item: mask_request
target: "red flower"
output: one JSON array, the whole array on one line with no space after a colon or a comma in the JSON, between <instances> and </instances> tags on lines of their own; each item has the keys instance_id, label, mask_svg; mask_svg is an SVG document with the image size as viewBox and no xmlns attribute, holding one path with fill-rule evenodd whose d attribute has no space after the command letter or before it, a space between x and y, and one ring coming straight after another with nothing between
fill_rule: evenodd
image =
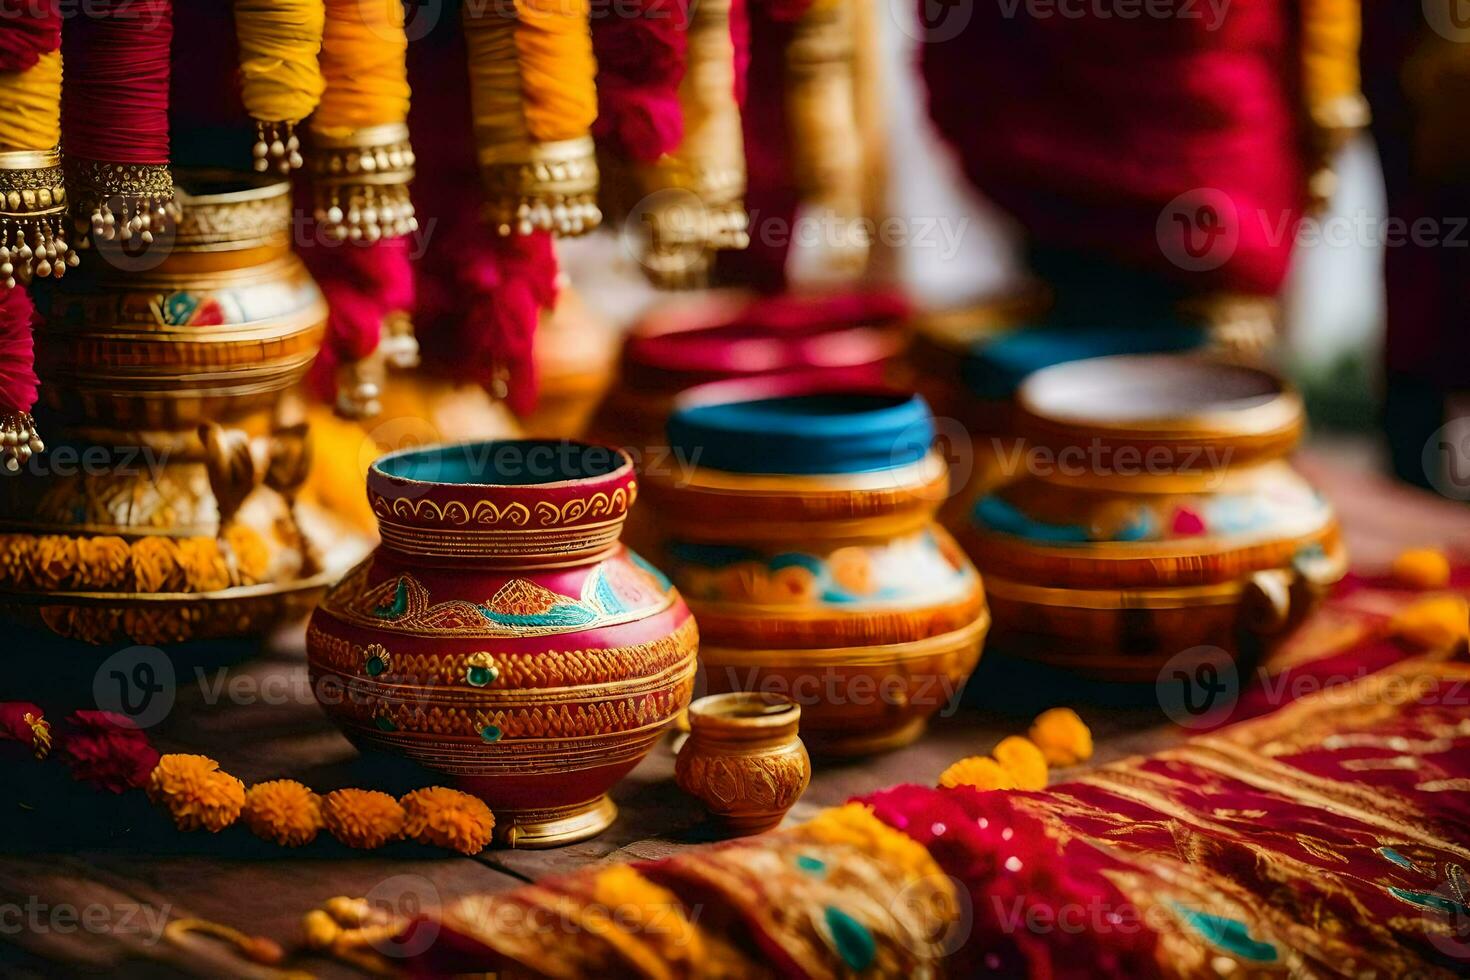
<instances>
[{"instance_id":1,"label":"red flower","mask_svg":"<svg viewBox=\"0 0 1470 980\"><path fill-rule=\"evenodd\" d=\"M51 746L50 725L45 720L41 709L35 704L24 702L0 702L0 740L15 740L31 748L37 759L44 759Z\"/></svg>"},{"instance_id":2,"label":"red flower","mask_svg":"<svg viewBox=\"0 0 1470 980\"><path fill-rule=\"evenodd\" d=\"M58 748L77 780L89 783L98 788L118 794L145 786L160 757L143 732L127 718L110 712L79 710L67 719L68 733Z\"/></svg>"}]
</instances>

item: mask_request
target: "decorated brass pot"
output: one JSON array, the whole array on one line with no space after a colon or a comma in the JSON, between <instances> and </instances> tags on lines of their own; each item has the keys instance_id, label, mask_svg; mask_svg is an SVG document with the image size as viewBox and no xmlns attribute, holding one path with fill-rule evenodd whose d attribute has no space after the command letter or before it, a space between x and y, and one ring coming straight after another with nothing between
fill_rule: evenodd
<instances>
[{"instance_id":1,"label":"decorated brass pot","mask_svg":"<svg viewBox=\"0 0 1470 980\"><path fill-rule=\"evenodd\" d=\"M980 577L933 516L948 487L945 463L932 448L932 420L922 398L881 389L828 389L767 379L711 385L689 392L669 422L669 440L684 463L667 471L649 471L645 479L661 539L660 558L696 612L702 633L701 658L709 691L747 690L784 695L801 705L801 737L817 755L855 755L898 747L919 736L929 717L954 698L977 661L988 618Z\"/></svg>"},{"instance_id":2,"label":"decorated brass pot","mask_svg":"<svg viewBox=\"0 0 1470 980\"><path fill-rule=\"evenodd\" d=\"M992 647L1099 679L1153 682L1168 658L1203 645L1235 653L1296 625L1321 593L1344 575L1347 563L1331 507L1285 460L1300 436L1304 415L1299 398L1268 371L1181 355L1143 355L1077 361L1041 370L1023 384L1018 395L1017 429L1029 446L1014 462L1024 477L976 498L958 537L984 574L996 621Z\"/></svg>"},{"instance_id":3,"label":"decorated brass pot","mask_svg":"<svg viewBox=\"0 0 1470 980\"><path fill-rule=\"evenodd\" d=\"M665 577L619 543L619 531L638 490L631 460L619 450L589 444L509 439L396 452L378 459L368 475L368 493L382 539L376 551L329 592L309 625L307 644L314 689L326 712L362 747L405 755L487 801L497 816L496 837L514 847L550 847L592 836L611 824L616 812L605 792L646 755L665 727L688 705L694 678L697 636L688 608Z\"/></svg>"},{"instance_id":4,"label":"decorated brass pot","mask_svg":"<svg viewBox=\"0 0 1470 980\"><path fill-rule=\"evenodd\" d=\"M313 549L295 520L294 495L310 467L304 426L282 427L273 417L281 393L300 379L317 351L327 313L323 297L290 247L290 185L248 175L182 171L177 178L183 214L175 237L161 237L142 255L125 254L107 243L55 288L36 291L45 322L35 334L50 449L16 476L0 481L0 597L7 616L98 644L122 636L146 644L257 632L287 615L304 613L325 585Z\"/></svg>"},{"instance_id":5,"label":"decorated brass pot","mask_svg":"<svg viewBox=\"0 0 1470 980\"><path fill-rule=\"evenodd\" d=\"M778 825L811 781L811 762L797 731L802 711L796 703L778 695L744 692L729 692L700 698L689 707L690 734L678 751L675 776L678 786L697 798L735 835L755 834Z\"/></svg>"}]
</instances>

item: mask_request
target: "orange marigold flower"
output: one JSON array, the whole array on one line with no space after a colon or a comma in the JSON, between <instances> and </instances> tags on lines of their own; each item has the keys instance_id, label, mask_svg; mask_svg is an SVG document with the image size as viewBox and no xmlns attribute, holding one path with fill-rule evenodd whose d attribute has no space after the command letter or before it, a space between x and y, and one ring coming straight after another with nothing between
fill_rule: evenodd
<instances>
[{"instance_id":1,"label":"orange marigold flower","mask_svg":"<svg viewBox=\"0 0 1470 980\"><path fill-rule=\"evenodd\" d=\"M283 846L300 846L311 842L323 826L322 802L318 795L305 786L293 780L281 779L254 785L247 793L243 817L250 830L258 836Z\"/></svg>"},{"instance_id":2,"label":"orange marigold flower","mask_svg":"<svg viewBox=\"0 0 1470 980\"><path fill-rule=\"evenodd\" d=\"M233 823L239 817L245 801L244 785L240 780L220 770L216 761L202 755L171 754L162 756L150 776L147 791L150 800L167 808L180 830L206 829L216 833Z\"/></svg>"},{"instance_id":3,"label":"orange marigold flower","mask_svg":"<svg viewBox=\"0 0 1470 980\"><path fill-rule=\"evenodd\" d=\"M271 556L267 544L255 530L245 525L236 523L225 532L224 539L234 558L235 567L242 584L255 584L264 580L270 570Z\"/></svg>"},{"instance_id":4,"label":"orange marigold flower","mask_svg":"<svg viewBox=\"0 0 1470 980\"><path fill-rule=\"evenodd\" d=\"M0 535L0 582L13 585L25 585L28 581L30 555L32 538L27 535Z\"/></svg>"},{"instance_id":5,"label":"orange marigold flower","mask_svg":"<svg viewBox=\"0 0 1470 980\"><path fill-rule=\"evenodd\" d=\"M101 536L80 539L78 543L79 561L77 576L80 586L102 590L130 587L132 582L129 545L123 538L115 536Z\"/></svg>"},{"instance_id":6,"label":"orange marigold flower","mask_svg":"<svg viewBox=\"0 0 1470 980\"><path fill-rule=\"evenodd\" d=\"M444 787L430 787L408 793L401 800L406 816L403 834L420 842L450 849L469 855L477 854L489 844L495 822L492 812L482 800L474 796Z\"/></svg>"},{"instance_id":7,"label":"orange marigold flower","mask_svg":"<svg viewBox=\"0 0 1470 980\"><path fill-rule=\"evenodd\" d=\"M177 546L172 539L159 535L151 535L133 541L130 546L130 562L136 587L141 592L150 593L179 591L183 585L183 576L179 564Z\"/></svg>"},{"instance_id":8,"label":"orange marigold flower","mask_svg":"<svg viewBox=\"0 0 1470 980\"><path fill-rule=\"evenodd\" d=\"M392 796L382 792L356 789L342 789L326 794L322 800L322 814L324 826L340 841L350 847L372 849L402 836L406 817L404 809Z\"/></svg>"},{"instance_id":9,"label":"orange marigold flower","mask_svg":"<svg viewBox=\"0 0 1470 980\"><path fill-rule=\"evenodd\" d=\"M1422 599L1399 611L1391 620L1389 626L1390 634L1426 649L1442 649L1470 638L1470 607L1465 598L1457 595L1444 595Z\"/></svg>"},{"instance_id":10,"label":"orange marigold flower","mask_svg":"<svg viewBox=\"0 0 1470 980\"><path fill-rule=\"evenodd\" d=\"M210 538L190 538L181 540L177 543L179 565L187 588L191 591L206 592L229 588L230 578L228 565L216 541Z\"/></svg>"},{"instance_id":11,"label":"orange marigold flower","mask_svg":"<svg viewBox=\"0 0 1470 980\"><path fill-rule=\"evenodd\" d=\"M943 788L956 788L962 786L969 786L983 791L1016 788L1011 775L993 758L982 756L973 756L961 760L948 767L939 778L939 786Z\"/></svg>"},{"instance_id":12,"label":"orange marigold flower","mask_svg":"<svg viewBox=\"0 0 1470 980\"><path fill-rule=\"evenodd\" d=\"M1093 750L1092 734L1080 717L1071 708L1054 708L1044 712L1034 720L1029 732L1029 737L1041 751L1050 766L1059 767L1074 765L1091 757Z\"/></svg>"},{"instance_id":13,"label":"orange marigold flower","mask_svg":"<svg viewBox=\"0 0 1470 980\"><path fill-rule=\"evenodd\" d=\"M1021 736L1010 736L1000 741L991 754L1011 777L1017 789L1026 790L1040 790L1045 788L1047 783L1047 761L1040 748L1028 738Z\"/></svg>"},{"instance_id":14,"label":"orange marigold flower","mask_svg":"<svg viewBox=\"0 0 1470 980\"><path fill-rule=\"evenodd\" d=\"M1433 589L1446 587L1450 578L1450 564L1444 553L1436 549L1424 548L1406 550L1398 555L1392 564L1391 573L1393 578L1401 584L1416 589Z\"/></svg>"},{"instance_id":15,"label":"orange marigold flower","mask_svg":"<svg viewBox=\"0 0 1470 980\"><path fill-rule=\"evenodd\" d=\"M75 539L60 535L46 535L35 539L29 555L29 567L30 579L37 587L47 590L61 589L72 584L79 564L78 545Z\"/></svg>"}]
</instances>

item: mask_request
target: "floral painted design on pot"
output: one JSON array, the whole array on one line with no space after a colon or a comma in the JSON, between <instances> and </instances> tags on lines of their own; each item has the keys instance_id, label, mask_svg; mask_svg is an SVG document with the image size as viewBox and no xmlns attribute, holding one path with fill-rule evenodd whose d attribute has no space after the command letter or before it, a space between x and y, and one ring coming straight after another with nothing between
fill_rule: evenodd
<instances>
[{"instance_id":1,"label":"floral painted design on pot","mask_svg":"<svg viewBox=\"0 0 1470 980\"><path fill-rule=\"evenodd\" d=\"M1299 398L1280 379L1264 370L1185 355L1099 357L1043 369L1021 385L1017 405L1018 430L1030 447L1015 460L1025 476L975 498L957 535L984 574L997 622L991 645L998 650L1106 680L1152 682L1170 656L1203 645L1233 653L1255 651L1299 622L1321 594L1346 573L1346 558L1331 507L1285 459L1300 437L1304 414Z\"/></svg>"},{"instance_id":2,"label":"floral painted design on pot","mask_svg":"<svg viewBox=\"0 0 1470 980\"><path fill-rule=\"evenodd\" d=\"M783 696L748 692L729 692L700 698L688 710L690 734L678 751L674 776L679 787L699 799L733 835L751 835L777 826L810 783L811 762L797 731L802 712L798 704Z\"/></svg>"},{"instance_id":3,"label":"floral painted design on pot","mask_svg":"<svg viewBox=\"0 0 1470 980\"><path fill-rule=\"evenodd\" d=\"M609 825L617 812L605 793L640 761L691 698L698 636L688 609L668 579L619 543L620 528L639 491L631 459L620 450L590 444L541 440L509 440L437 446L380 457L368 475L368 492L382 538L377 550L330 591L308 626L308 654L315 691L347 690L351 697L321 698L325 711L362 747L405 755L484 799L497 815L497 840L514 847L552 847L595 835Z\"/></svg>"},{"instance_id":4,"label":"floral painted design on pot","mask_svg":"<svg viewBox=\"0 0 1470 980\"><path fill-rule=\"evenodd\" d=\"M668 424L669 441L679 458L699 465L645 476L659 538L659 558L690 602L700 623L706 684L711 692L741 690L781 694L801 705L801 736L815 755L858 755L898 747L919 736L929 717L955 696L977 661L989 619L979 575L933 515L949 488L945 463L932 446L933 426L928 407L919 397L882 388L843 388L787 379L753 379L694 388L682 398Z\"/></svg>"}]
</instances>

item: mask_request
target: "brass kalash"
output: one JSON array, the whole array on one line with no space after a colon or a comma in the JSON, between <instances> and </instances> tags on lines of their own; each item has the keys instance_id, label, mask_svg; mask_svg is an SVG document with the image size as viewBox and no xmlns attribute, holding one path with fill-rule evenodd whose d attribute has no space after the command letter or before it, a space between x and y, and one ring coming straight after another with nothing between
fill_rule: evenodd
<instances>
[{"instance_id":1,"label":"brass kalash","mask_svg":"<svg viewBox=\"0 0 1470 980\"><path fill-rule=\"evenodd\" d=\"M275 421L281 394L299 381L318 349L328 311L323 297L291 248L291 190L286 182L225 172L181 172L177 179L182 216L172 241L162 237L140 253L127 253L114 243L96 241L80 267L54 289L36 290L44 321L35 334L50 451L32 458L20 473L0 478L0 613L7 618L86 642L165 643L258 632L312 605L328 579L295 513L294 495L310 467L305 427Z\"/></svg>"}]
</instances>

